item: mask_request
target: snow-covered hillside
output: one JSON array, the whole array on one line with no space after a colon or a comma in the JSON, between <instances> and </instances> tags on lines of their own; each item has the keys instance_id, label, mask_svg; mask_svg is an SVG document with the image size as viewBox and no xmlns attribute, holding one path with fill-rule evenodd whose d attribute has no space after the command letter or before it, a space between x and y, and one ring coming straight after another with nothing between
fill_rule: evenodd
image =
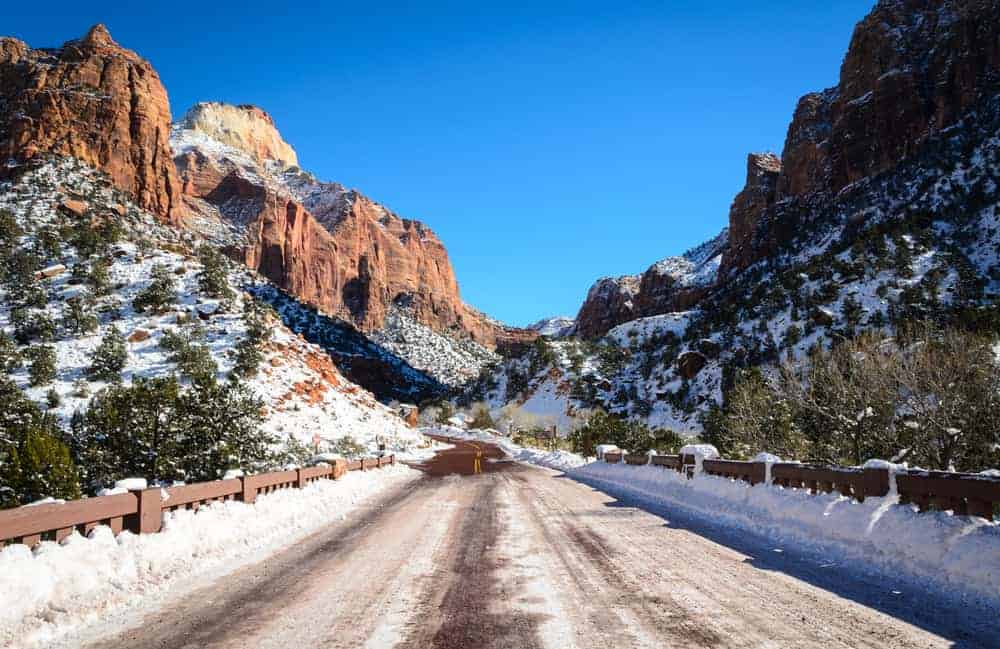
<instances>
[{"instance_id":1,"label":"snow-covered hillside","mask_svg":"<svg viewBox=\"0 0 1000 649\"><path fill-rule=\"evenodd\" d=\"M405 360L413 367L422 371L448 387L459 387L478 377L483 367L496 363L501 357L471 340L450 337L439 333L409 317L405 310L395 306L386 318L383 328L371 334L371 339Z\"/></svg>"},{"instance_id":2,"label":"snow-covered hillside","mask_svg":"<svg viewBox=\"0 0 1000 649\"><path fill-rule=\"evenodd\" d=\"M572 418L578 411L595 407L693 436L702 429L701 416L721 398L738 370L749 367L773 368L785 358L805 359L811 349L824 348L865 331L893 334L897 325L922 321L979 323L1000 322L1000 157L1000 101L995 101L974 128L960 125L927 142L922 156L901 163L893 173L859 181L819 205L800 205L789 201L776 207L806 223L789 244L766 259L708 289L692 308L635 319L616 326L597 342L562 340L529 350L522 358L507 360L500 369L468 392L471 399L486 398L496 409L506 404L543 405L551 417ZM719 266L718 237L679 258L670 258L654 266L674 275L675 283L705 282ZM636 299L640 275L631 277L607 305L612 309ZM607 280L596 284L587 300L617 291L621 282Z\"/></svg>"},{"instance_id":3,"label":"snow-covered hillside","mask_svg":"<svg viewBox=\"0 0 1000 649\"><path fill-rule=\"evenodd\" d=\"M127 360L121 375L126 385L136 378L164 376L178 371L163 345L167 332L190 331L207 348L218 369L218 378L223 381L234 368L236 344L247 334L243 316L244 285L262 281L232 267L227 278L235 297L229 304L200 294L198 279L202 266L193 253L198 242L192 235L162 225L111 188L105 177L71 159L56 159L28 172L16 184L0 187L0 210L9 210L24 232L20 244L26 249L39 249L41 238L56 235L44 263L50 276L41 281L45 304L28 312L33 320L53 324L54 330L42 337L55 351L55 379L32 387L27 363L11 372L12 379L32 398L67 424L74 412L84 409L91 398L109 384L91 378L87 371L95 350L112 327L117 328L127 339ZM369 393L343 378L322 349L307 342L271 317L271 335L263 350L263 360L259 373L245 381L264 402L266 413L265 427L283 440L290 438L301 444L312 444L315 435L330 443L347 436L373 450L378 436L386 437L394 449L405 452L423 439ZM109 286L108 295L94 295L87 280L74 270L79 261L76 250L58 237L58 231L79 218L98 218L112 213L124 232L106 260ZM176 283L176 303L164 314L138 312L131 302L149 285L154 267L167 267ZM61 324L68 304L74 300L93 301L96 329L74 333ZM14 334L13 312L6 299L0 309L0 328ZM66 206L85 210L83 217L68 213Z\"/></svg>"},{"instance_id":4,"label":"snow-covered hillside","mask_svg":"<svg viewBox=\"0 0 1000 649\"><path fill-rule=\"evenodd\" d=\"M537 331L540 335L552 338L563 338L572 335L575 329L576 323L575 319L567 316L555 316L540 320L528 326L527 329Z\"/></svg>"}]
</instances>

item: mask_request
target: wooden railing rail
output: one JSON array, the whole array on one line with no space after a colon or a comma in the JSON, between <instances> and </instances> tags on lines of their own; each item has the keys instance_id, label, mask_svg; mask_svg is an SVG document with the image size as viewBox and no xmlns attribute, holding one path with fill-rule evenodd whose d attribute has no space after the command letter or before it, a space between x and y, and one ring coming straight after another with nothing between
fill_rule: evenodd
<instances>
[{"instance_id":1,"label":"wooden railing rail","mask_svg":"<svg viewBox=\"0 0 1000 649\"><path fill-rule=\"evenodd\" d=\"M245 476L237 478L163 488L155 487L122 494L81 499L60 504L49 504L0 510L0 548L9 543L21 543L31 547L44 540L60 541L75 530L87 535L97 525L108 525L116 536L125 528L135 533L154 533L160 530L163 512L197 508L208 503L226 500L240 500L247 503L254 503L258 494L271 492L280 488L303 487L313 481L326 478L339 480L347 471L375 468L395 464L395 457L391 455L351 462L339 460L327 466L320 466Z\"/></svg>"},{"instance_id":2,"label":"wooden railing rail","mask_svg":"<svg viewBox=\"0 0 1000 649\"><path fill-rule=\"evenodd\" d=\"M952 512L956 515L971 515L993 520L1000 510L1000 477L977 474L919 471L899 471L894 475L900 503L913 503L921 512L933 509ZM842 495L862 502L869 497L884 497L890 493L890 474L887 468L862 468L784 463L779 462L771 465L771 483L778 486L806 490L813 494L838 492ZM754 485L767 482L767 463L713 459L704 459L701 467L706 474L744 482ZM685 473L690 478L693 474L695 459L693 455L652 455L649 464ZM616 453L605 453L604 460L608 463L646 464L644 455Z\"/></svg>"},{"instance_id":3,"label":"wooden railing rail","mask_svg":"<svg viewBox=\"0 0 1000 649\"><path fill-rule=\"evenodd\" d=\"M682 465L681 462L681 457L678 455L654 455L651 460L651 464L668 468L679 471Z\"/></svg>"},{"instance_id":4,"label":"wooden railing rail","mask_svg":"<svg viewBox=\"0 0 1000 649\"><path fill-rule=\"evenodd\" d=\"M748 482L753 485L765 482L766 474L766 467L765 463L725 460L713 460L705 459L703 463L703 471L709 474Z\"/></svg>"}]
</instances>

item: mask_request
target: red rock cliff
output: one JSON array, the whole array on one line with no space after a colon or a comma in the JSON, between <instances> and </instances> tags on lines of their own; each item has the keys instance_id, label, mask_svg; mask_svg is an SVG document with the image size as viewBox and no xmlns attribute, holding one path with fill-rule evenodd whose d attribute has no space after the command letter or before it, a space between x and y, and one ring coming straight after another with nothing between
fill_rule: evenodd
<instances>
[{"instance_id":1,"label":"red rock cliff","mask_svg":"<svg viewBox=\"0 0 1000 649\"><path fill-rule=\"evenodd\" d=\"M34 50L16 39L0 38L0 160L22 162L44 153L73 156L94 167L107 172L118 187L131 194L139 205L169 221L179 222L179 190L168 139L171 119L166 91L152 66L133 52L117 45L103 25L96 25L80 40L67 42L58 50ZM4 165L3 173L15 168Z\"/></svg>"},{"instance_id":2,"label":"red rock cliff","mask_svg":"<svg viewBox=\"0 0 1000 649\"><path fill-rule=\"evenodd\" d=\"M765 176L755 175L753 156L746 189L737 197L730 215L730 244L722 265L722 275L742 269L768 255L783 224L762 222L771 204L787 199L803 199L817 205L854 182L892 169L902 160L915 153L924 140L955 123L980 102L1000 91L1000 2L993 0L883 0L856 26L835 87L804 96L799 102L788 132L780 165L770 160ZM758 232L762 226L773 232Z\"/></svg>"},{"instance_id":3,"label":"red rock cliff","mask_svg":"<svg viewBox=\"0 0 1000 649\"><path fill-rule=\"evenodd\" d=\"M380 329L392 304L406 308L418 321L439 331L470 338L490 348L518 336L463 303L445 246L427 226L417 221L404 219L361 194L335 183L323 183L274 157L269 151L284 151L284 158L294 158L294 152L279 138L269 115L254 107L200 104L182 121L175 133L176 162L185 194L208 201L229 221L242 225L246 235L242 254L244 262L302 301L350 322L365 332ZM221 143L219 133L228 134Z\"/></svg>"}]
</instances>

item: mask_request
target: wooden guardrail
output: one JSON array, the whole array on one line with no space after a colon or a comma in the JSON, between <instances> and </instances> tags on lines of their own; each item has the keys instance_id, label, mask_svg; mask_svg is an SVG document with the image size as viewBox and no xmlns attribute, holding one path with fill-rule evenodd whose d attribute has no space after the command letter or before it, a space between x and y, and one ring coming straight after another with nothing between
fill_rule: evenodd
<instances>
[{"instance_id":1,"label":"wooden guardrail","mask_svg":"<svg viewBox=\"0 0 1000 649\"><path fill-rule=\"evenodd\" d=\"M348 471L369 469L394 464L394 454L386 457L368 458L352 462L338 460L327 466L317 466L165 488L155 487L122 494L81 499L60 504L47 504L0 510L0 548L9 543L21 543L31 547L44 540L60 541L75 530L87 535L97 525L107 525L116 536L124 528L136 533L154 533L160 530L163 512L185 509L197 510L202 505L225 500L237 500L247 503L253 503L259 494L270 493L278 489L305 487L308 483L321 479L339 479Z\"/></svg>"},{"instance_id":2,"label":"wooden guardrail","mask_svg":"<svg viewBox=\"0 0 1000 649\"><path fill-rule=\"evenodd\" d=\"M914 503L921 512L933 509L953 511L957 515L973 515L993 520L1000 510L1000 478L977 474L905 470L895 472L896 489L901 503ZM782 487L807 490L812 494L837 492L862 502L868 497L885 497L891 488L889 470L884 468L856 468L779 462L771 465L771 483ZM767 478L767 463L705 458L702 463L702 469L705 474L746 482L752 485L765 483ZM692 478L695 459L693 455L653 455L648 458L648 463L682 473ZM607 463L647 464L647 457L633 454L607 453L604 457Z\"/></svg>"}]
</instances>

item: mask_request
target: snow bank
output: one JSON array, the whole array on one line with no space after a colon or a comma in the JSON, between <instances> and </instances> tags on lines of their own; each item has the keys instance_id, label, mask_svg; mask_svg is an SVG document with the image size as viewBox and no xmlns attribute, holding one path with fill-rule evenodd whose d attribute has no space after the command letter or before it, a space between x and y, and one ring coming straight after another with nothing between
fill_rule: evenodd
<instances>
[{"instance_id":1,"label":"snow bank","mask_svg":"<svg viewBox=\"0 0 1000 649\"><path fill-rule=\"evenodd\" d=\"M258 560L353 510L361 500L399 482L420 474L400 464L369 472L351 472L338 481L318 480L301 489L286 489L259 496L253 505L228 501L165 515L162 533L138 536L125 531L115 538L108 527L98 527L86 538L76 532L61 543L43 542L32 551L22 545L12 545L0 551L0 647L46 646L56 638L113 610L139 605L145 597L176 585L179 579L199 575L215 567L225 567L227 571L254 560Z\"/></svg>"},{"instance_id":2,"label":"snow bank","mask_svg":"<svg viewBox=\"0 0 1000 649\"><path fill-rule=\"evenodd\" d=\"M680 473L653 466L634 466L593 463L568 472L572 477L625 491L641 499L675 507L724 526L749 531L772 542L793 545L806 552L836 558L853 567L922 582L956 595L974 597L1000 604L1000 525L979 518L959 517L943 512L917 513L914 506L897 504L896 497L868 498L863 504L835 493L812 495L804 490L757 485L701 474L688 481Z\"/></svg>"}]
</instances>

